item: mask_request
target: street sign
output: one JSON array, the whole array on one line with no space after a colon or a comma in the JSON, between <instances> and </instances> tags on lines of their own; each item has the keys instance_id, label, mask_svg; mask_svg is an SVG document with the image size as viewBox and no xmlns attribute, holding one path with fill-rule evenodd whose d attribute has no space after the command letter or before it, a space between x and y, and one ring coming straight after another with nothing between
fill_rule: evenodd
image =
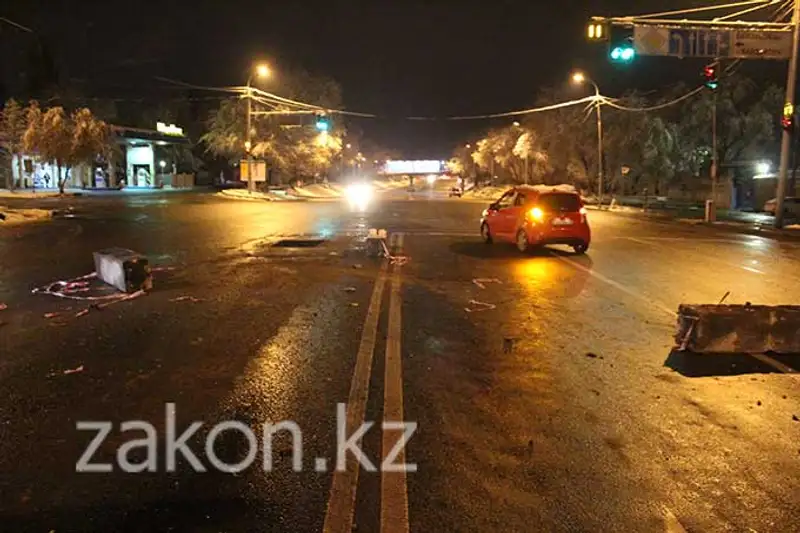
<instances>
[{"instance_id":1,"label":"street sign","mask_svg":"<svg viewBox=\"0 0 800 533\"><path fill-rule=\"evenodd\" d=\"M793 37L791 32L776 30L703 29L699 28L676 29L637 24L634 28L634 47L638 55L669 56L683 58L728 58L751 59L788 59L791 55Z\"/></svg>"},{"instance_id":2,"label":"street sign","mask_svg":"<svg viewBox=\"0 0 800 533\"><path fill-rule=\"evenodd\" d=\"M743 30L732 30L732 49L729 57L749 59L761 58L766 59L787 59L791 56L793 37L790 31L765 31Z\"/></svg>"},{"instance_id":3,"label":"street sign","mask_svg":"<svg viewBox=\"0 0 800 533\"><path fill-rule=\"evenodd\" d=\"M265 182L266 180L267 169L265 161L254 160L252 170L252 180L255 182ZM248 160L240 160L240 180L247 182L248 180Z\"/></svg>"}]
</instances>

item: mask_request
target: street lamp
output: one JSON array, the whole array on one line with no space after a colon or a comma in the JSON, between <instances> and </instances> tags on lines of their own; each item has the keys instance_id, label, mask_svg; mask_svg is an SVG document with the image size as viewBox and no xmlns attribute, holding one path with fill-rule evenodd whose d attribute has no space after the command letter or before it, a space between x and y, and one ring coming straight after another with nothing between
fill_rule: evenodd
<instances>
[{"instance_id":1,"label":"street lamp","mask_svg":"<svg viewBox=\"0 0 800 533\"><path fill-rule=\"evenodd\" d=\"M600 90L597 84L592 80L586 76L583 72L578 71L572 74L572 81L574 84L581 85L585 83L591 84L595 91L595 102L597 122L598 154L598 205L602 206L603 190L603 132L602 123Z\"/></svg>"},{"instance_id":2,"label":"street lamp","mask_svg":"<svg viewBox=\"0 0 800 533\"><path fill-rule=\"evenodd\" d=\"M769 162L763 161L764 162L759 162L756 166L756 170L759 175L764 175L769 174L770 170L771 170L771 166Z\"/></svg>"},{"instance_id":3,"label":"street lamp","mask_svg":"<svg viewBox=\"0 0 800 533\"><path fill-rule=\"evenodd\" d=\"M251 138L252 134L251 127L252 103L252 84L253 72L260 78L267 78L272 74L268 65L262 63L257 65L249 75L247 81L247 103L246 134L245 147L247 154L247 168L248 190L251 193L254 189L254 184L252 174L252 142Z\"/></svg>"}]
</instances>

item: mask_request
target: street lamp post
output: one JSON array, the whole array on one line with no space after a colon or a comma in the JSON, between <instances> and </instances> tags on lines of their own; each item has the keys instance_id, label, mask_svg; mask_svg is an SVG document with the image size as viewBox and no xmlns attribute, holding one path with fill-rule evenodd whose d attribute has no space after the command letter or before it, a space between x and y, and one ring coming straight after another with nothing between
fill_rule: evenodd
<instances>
[{"instance_id":1,"label":"street lamp post","mask_svg":"<svg viewBox=\"0 0 800 533\"><path fill-rule=\"evenodd\" d=\"M252 171L253 162L252 155L252 133L251 120L252 110L252 81L253 73L251 72L247 80L247 103L245 147L247 154L247 170L248 190L251 194L254 189L254 185ZM260 64L255 69L256 75L260 78L266 78L271 74L268 65Z\"/></svg>"},{"instance_id":2,"label":"street lamp post","mask_svg":"<svg viewBox=\"0 0 800 533\"><path fill-rule=\"evenodd\" d=\"M601 108L601 95L599 87L594 81L587 77L581 72L577 72L573 74L572 81L577 84L582 84L587 82L591 84L595 91L596 120L597 124L598 154L598 206L602 206L604 173L603 168L603 132Z\"/></svg>"}]
</instances>

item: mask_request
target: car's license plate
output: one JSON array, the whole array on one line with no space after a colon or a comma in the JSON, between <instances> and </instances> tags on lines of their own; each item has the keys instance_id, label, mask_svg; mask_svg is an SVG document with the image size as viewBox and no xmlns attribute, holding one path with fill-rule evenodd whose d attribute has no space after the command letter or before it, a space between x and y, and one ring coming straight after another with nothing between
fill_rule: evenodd
<instances>
[{"instance_id":1,"label":"car's license plate","mask_svg":"<svg viewBox=\"0 0 800 533\"><path fill-rule=\"evenodd\" d=\"M564 226L571 225L573 224L573 220L569 218L563 217L565 218L554 218L552 222L553 226Z\"/></svg>"}]
</instances>

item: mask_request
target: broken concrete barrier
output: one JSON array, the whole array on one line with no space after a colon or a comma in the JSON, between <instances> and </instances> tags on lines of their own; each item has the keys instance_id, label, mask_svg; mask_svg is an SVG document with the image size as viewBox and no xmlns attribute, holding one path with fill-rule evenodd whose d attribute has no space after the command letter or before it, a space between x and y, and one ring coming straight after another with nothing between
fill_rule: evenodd
<instances>
[{"instance_id":1,"label":"broken concrete barrier","mask_svg":"<svg viewBox=\"0 0 800 533\"><path fill-rule=\"evenodd\" d=\"M788 305L775 306L757 305L689 305L683 304L679 306L676 339L677 349L694 352L715 353L761 353L768 352L800 354L800 306Z\"/></svg>"}]
</instances>

